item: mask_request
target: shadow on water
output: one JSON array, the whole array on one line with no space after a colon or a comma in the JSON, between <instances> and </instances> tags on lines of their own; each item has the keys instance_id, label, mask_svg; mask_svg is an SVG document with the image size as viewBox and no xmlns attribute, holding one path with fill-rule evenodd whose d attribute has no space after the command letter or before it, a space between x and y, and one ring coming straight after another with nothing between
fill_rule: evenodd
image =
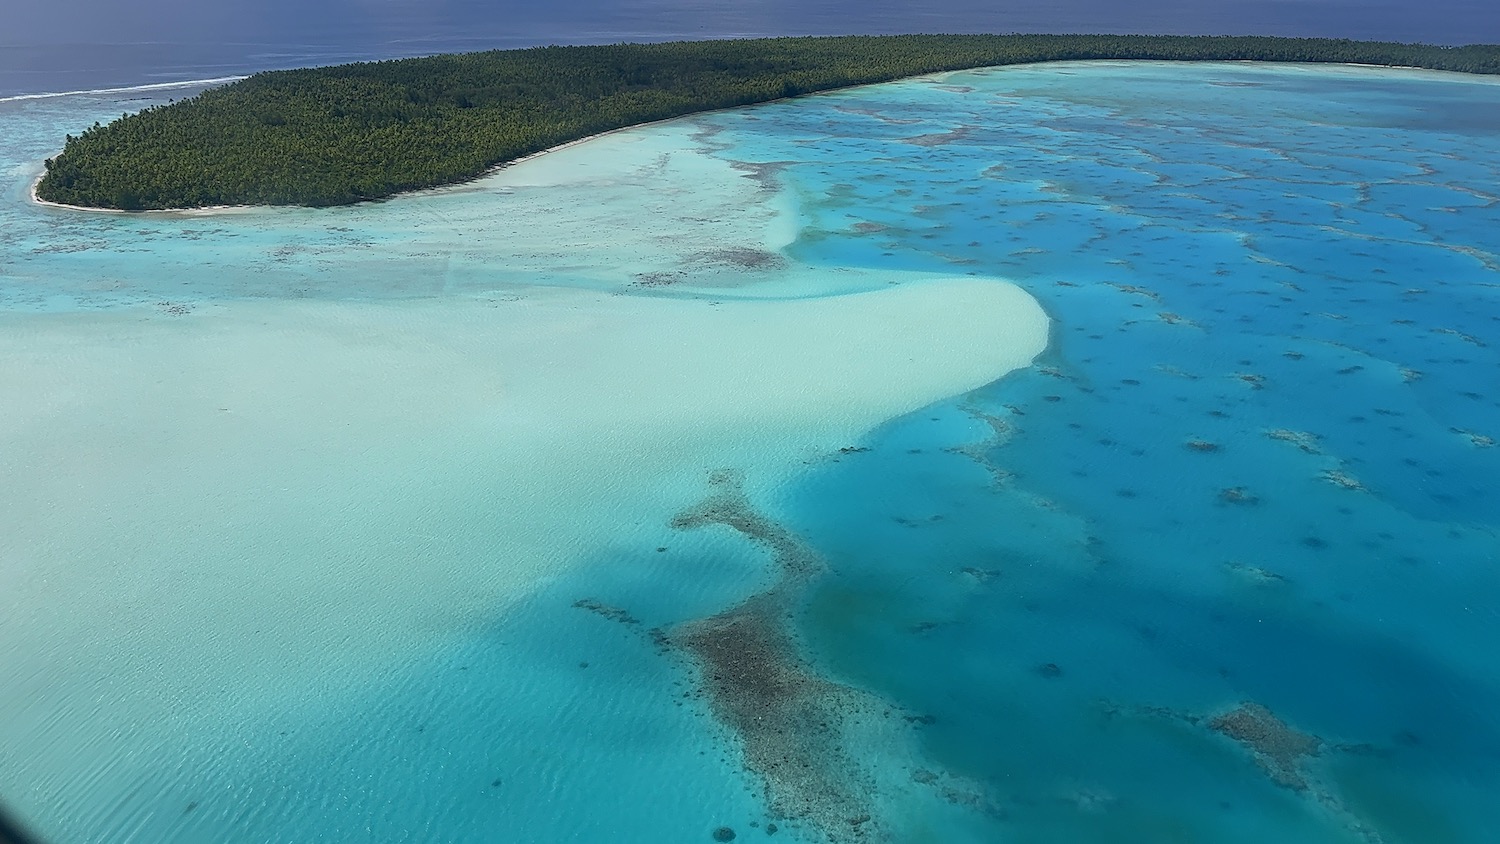
<instances>
[{"instance_id":1,"label":"shadow on water","mask_svg":"<svg viewBox=\"0 0 1500 844\"><path fill-rule=\"evenodd\" d=\"M0 804L0 844L42 844L42 841L24 830L20 823L11 816L4 806Z\"/></svg>"}]
</instances>

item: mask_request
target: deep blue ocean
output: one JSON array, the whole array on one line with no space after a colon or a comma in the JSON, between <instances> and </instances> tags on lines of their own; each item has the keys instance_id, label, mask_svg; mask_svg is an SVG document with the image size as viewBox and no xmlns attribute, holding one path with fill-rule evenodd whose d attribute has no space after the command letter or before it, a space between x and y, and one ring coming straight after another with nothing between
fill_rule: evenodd
<instances>
[{"instance_id":1,"label":"deep blue ocean","mask_svg":"<svg viewBox=\"0 0 1500 844\"><path fill-rule=\"evenodd\" d=\"M1012 0L942 0L919 4L905 0L717 3L704 0L572 0L543 4L457 0L436 3L411 0L271 0L255 3L208 3L168 0L121 4L92 0L11 0L0 13L0 96L214 78L270 69L460 51L565 44L788 35L926 33L1074 33L1253 34L1455 44L1500 43L1500 16L1488 0L1207 0L1193 3L1182 0L1064 0L1042 4Z\"/></svg>"}]
</instances>

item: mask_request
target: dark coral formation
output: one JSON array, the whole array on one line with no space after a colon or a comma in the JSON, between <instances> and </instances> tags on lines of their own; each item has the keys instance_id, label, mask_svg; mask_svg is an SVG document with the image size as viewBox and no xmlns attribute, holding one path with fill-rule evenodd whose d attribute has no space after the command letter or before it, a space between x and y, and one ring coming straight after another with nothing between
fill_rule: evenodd
<instances>
[{"instance_id":1,"label":"dark coral formation","mask_svg":"<svg viewBox=\"0 0 1500 844\"><path fill-rule=\"evenodd\" d=\"M1254 565L1232 561L1225 564L1227 570L1257 583L1267 584L1288 582L1285 576Z\"/></svg>"},{"instance_id":2,"label":"dark coral formation","mask_svg":"<svg viewBox=\"0 0 1500 844\"><path fill-rule=\"evenodd\" d=\"M1382 844L1383 838L1370 824L1347 808L1334 791L1316 775L1311 763L1326 752L1355 753L1371 753L1370 745L1332 743L1316 735L1301 731L1288 724L1266 706L1252 701L1245 701L1226 711L1207 716L1160 707L1120 708L1108 705L1106 711L1114 716L1125 713L1176 720L1230 739L1246 750L1258 766L1272 782L1298 794L1340 820L1349 831L1370 844Z\"/></svg>"},{"instance_id":3,"label":"dark coral formation","mask_svg":"<svg viewBox=\"0 0 1500 844\"><path fill-rule=\"evenodd\" d=\"M717 615L687 623L663 635L665 643L689 655L699 669L701 690L715 717L739 738L746 767L764 781L767 806L778 816L812 824L829 842L863 842L880 827L872 804L873 784L845 749L844 728L847 718L871 714L859 693L820 677L800 655L787 630L785 607L810 577L823 569L823 561L792 532L753 510L734 475L721 471L710 478L711 493L703 502L679 515L672 525L682 530L718 524L728 527L771 552L783 576L771 589Z\"/></svg>"},{"instance_id":4,"label":"dark coral formation","mask_svg":"<svg viewBox=\"0 0 1500 844\"><path fill-rule=\"evenodd\" d=\"M1190 327L1199 327L1197 323L1193 320L1172 312L1163 311L1157 314L1158 319L1163 322L1170 325L1184 325Z\"/></svg>"},{"instance_id":5,"label":"dark coral formation","mask_svg":"<svg viewBox=\"0 0 1500 844\"><path fill-rule=\"evenodd\" d=\"M1367 491L1363 483L1342 469L1324 469L1320 475L1324 480L1342 489L1353 491Z\"/></svg>"},{"instance_id":6,"label":"dark coral formation","mask_svg":"<svg viewBox=\"0 0 1500 844\"><path fill-rule=\"evenodd\" d=\"M1471 445L1477 448L1490 448L1495 446L1496 442L1495 438L1488 435L1466 429L1455 427L1450 427L1450 432L1466 438Z\"/></svg>"},{"instance_id":7,"label":"dark coral formation","mask_svg":"<svg viewBox=\"0 0 1500 844\"><path fill-rule=\"evenodd\" d=\"M687 279L686 273L679 271L657 271L636 274L632 283L634 286L650 288L671 286L682 282Z\"/></svg>"},{"instance_id":8,"label":"dark coral formation","mask_svg":"<svg viewBox=\"0 0 1500 844\"><path fill-rule=\"evenodd\" d=\"M1115 288L1127 294L1143 297L1154 302L1160 303L1162 300L1159 294L1154 291L1144 287L1129 284L1113 282L1105 282L1110 286Z\"/></svg>"},{"instance_id":9,"label":"dark coral formation","mask_svg":"<svg viewBox=\"0 0 1500 844\"><path fill-rule=\"evenodd\" d=\"M961 141L972 135L975 130L975 127L960 127L949 131L924 134L902 139L902 142L918 146L929 147L940 146Z\"/></svg>"},{"instance_id":10,"label":"dark coral formation","mask_svg":"<svg viewBox=\"0 0 1500 844\"><path fill-rule=\"evenodd\" d=\"M610 620L629 625L639 624L639 620L626 610L608 605L591 598L576 600L573 605L576 608L587 610Z\"/></svg>"},{"instance_id":11,"label":"dark coral formation","mask_svg":"<svg viewBox=\"0 0 1500 844\"><path fill-rule=\"evenodd\" d=\"M753 542L769 549L785 576L802 579L817 573L823 569L823 561L794 534L782 526L754 511L741 489L738 477L733 472L719 471L710 476L711 493L705 500L675 517L671 523L674 528L684 530L717 524L731 528Z\"/></svg>"},{"instance_id":12,"label":"dark coral formation","mask_svg":"<svg viewBox=\"0 0 1500 844\"><path fill-rule=\"evenodd\" d=\"M670 636L670 641L691 656L699 667L703 692L716 718L739 737L746 767L764 781L767 806L775 815L810 823L833 842L861 841L872 827L871 784L844 749L843 721L861 709L855 693L819 677L800 659L786 635L772 602L757 599L723 614L687 624Z\"/></svg>"},{"instance_id":13,"label":"dark coral formation","mask_svg":"<svg viewBox=\"0 0 1500 844\"><path fill-rule=\"evenodd\" d=\"M157 308L163 313L170 316L182 316L187 315L193 312L193 305L169 301L160 301L156 303Z\"/></svg>"},{"instance_id":14,"label":"dark coral formation","mask_svg":"<svg viewBox=\"0 0 1500 844\"><path fill-rule=\"evenodd\" d=\"M1319 435L1311 433L1278 428L1265 431L1265 436L1271 439L1290 443L1306 453L1313 454L1322 454L1319 444Z\"/></svg>"},{"instance_id":15,"label":"dark coral formation","mask_svg":"<svg viewBox=\"0 0 1500 844\"><path fill-rule=\"evenodd\" d=\"M1318 755L1324 742L1318 737L1302 733L1289 726L1263 705L1251 702L1243 702L1235 709L1212 718L1206 723L1209 728L1240 743L1250 750L1260 766L1275 783L1297 791L1306 791L1310 784L1301 768L1306 758Z\"/></svg>"},{"instance_id":16,"label":"dark coral formation","mask_svg":"<svg viewBox=\"0 0 1500 844\"><path fill-rule=\"evenodd\" d=\"M826 568L824 561L793 532L756 511L745 496L738 474L722 470L709 476L710 495L672 520L673 528L685 530L717 525L727 527L770 552L780 574L771 587L720 613L667 628L642 629L638 620L627 611L586 597L573 606L644 632L662 653L684 655L697 669L697 694L717 721L736 737L746 768L763 783L765 804L775 817L804 824L820 838L834 844L851 844L891 838L880 815L876 779L847 749L879 719L903 713L869 694L823 678L801 654L789 630L790 608L796 606L809 583ZM995 811L989 797L963 779L944 773L932 775L932 786L944 800L984 811ZM934 723L932 715L905 715L913 728ZM735 832L722 826L714 831L715 840L733 840ZM773 835L779 827L769 822L764 831ZM999 572L979 572L987 577Z\"/></svg>"},{"instance_id":17,"label":"dark coral formation","mask_svg":"<svg viewBox=\"0 0 1500 844\"><path fill-rule=\"evenodd\" d=\"M1012 477L1012 472L995 459L994 452L1008 443L1015 435L1018 429L1018 420L1026 414L1022 408L1012 405L1004 405L1004 414L992 413L972 402L966 402L960 409L968 416L986 426L988 430L984 438L959 445L946 447L945 451L966 457L990 474L994 487L1004 487ZM1070 379L1067 374L1056 368L1041 367L1037 370L1045 375L1065 380Z\"/></svg>"},{"instance_id":18,"label":"dark coral formation","mask_svg":"<svg viewBox=\"0 0 1500 844\"><path fill-rule=\"evenodd\" d=\"M1259 390L1264 388L1267 380L1265 376L1257 373L1236 373L1234 377L1251 387L1250 389Z\"/></svg>"},{"instance_id":19,"label":"dark coral formation","mask_svg":"<svg viewBox=\"0 0 1500 844\"><path fill-rule=\"evenodd\" d=\"M697 254L693 258L697 261L705 264L730 266L750 270L766 270L783 268L787 261L778 253L750 247L726 247Z\"/></svg>"},{"instance_id":20,"label":"dark coral formation","mask_svg":"<svg viewBox=\"0 0 1500 844\"><path fill-rule=\"evenodd\" d=\"M1220 490L1219 499L1222 503L1245 505L1254 505L1260 502L1260 498L1243 487L1231 487Z\"/></svg>"}]
</instances>

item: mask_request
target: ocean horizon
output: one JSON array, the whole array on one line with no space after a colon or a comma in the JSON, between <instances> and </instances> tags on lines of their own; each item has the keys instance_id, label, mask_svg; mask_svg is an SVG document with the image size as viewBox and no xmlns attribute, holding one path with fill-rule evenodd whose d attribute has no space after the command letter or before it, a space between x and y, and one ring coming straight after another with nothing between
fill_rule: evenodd
<instances>
[{"instance_id":1,"label":"ocean horizon","mask_svg":"<svg viewBox=\"0 0 1500 844\"><path fill-rule=\"evenodd\" d=\"M852 6L842 0L822 0L790 6L777 2L725 5L692 0L648 0L627 4L580 0L520 9L464 0L439 6L345 1L310 4L279 0L251 5L184 4L159 0L74 14L42 0L21 0L5 13L6 34L0 36L0 96L94 90L245 75L259 71L458 52L560 45L814 35L933 33L1071 33L1232 35L1345 38L1450 45L1500 43L1500 20L1484 0L1439 0L1417 7L1389 0L1362 5L1357 15L1341 0L1195 3L1155 0L1124 5L1103 0L1072 0L1040 6L1016 1L944 0L914 9L900 0L884 0Z\"/></svg>"}]
</instances>

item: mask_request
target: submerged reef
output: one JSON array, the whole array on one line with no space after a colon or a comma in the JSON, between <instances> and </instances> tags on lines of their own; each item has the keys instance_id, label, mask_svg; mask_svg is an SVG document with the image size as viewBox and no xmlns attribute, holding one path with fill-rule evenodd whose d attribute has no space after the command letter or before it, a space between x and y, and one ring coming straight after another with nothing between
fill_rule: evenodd
<instances>
[{"instance_id":1,"label":"submerged reef","mask_svg":"<svg viewBox=\"0 0 1500 844\"><path fill-rule=\"evenodd\" d=\"M788 632L787 608L811 577L824 569L823 560L793 533L753 509L732 472L716 472L710 479L711 492L703 502L677 516L671 524L680 530L722 525L770 551L781 576L771 588L715 616L688 622L666 632L663 642L687 655L698 666L700 689L715 717L739 738L746 768L764 781L766 805L776 816L812 824L832 842L867 840L878 828L872 779L845 750L846 719L876 715L870 696L820 677L799 654Z\"/></svg>"},{"instance_id":2,"label":"submerged reef","mask_svg":"<svg viewBox=\"0 0 1500 844\"><path fill-rule=\"evenodd\" d=\"M976 127L961 126L949 131L924 134L901 139L903 143L925 147L931 147L940 146L961 141L972 135Z\"/></svg>"},{"instance_id":3,"label":"submerged reef","mask_svg":"<svg viewBox=\"0 0 1500 844\"><path fill-rule=\"evenodd\" d=\"M1238 742L1251 751L1257 762L1270 778L1279 785L1298 791L1305 791L1310 786L1301 768L1306 757L1317 756L1324 742L1317 737L1305 734L1293 729L1262 705L1246 701L1231 711L1210 718L1207 722L1208 728Z\"/></svg>"},{"instance_id":4,"label":"submerged reef","mask_svg":"<svg viewBox=\"0 0 1500 844\"><path fill-rule=\"evenodd\" d=\"M1473 446L1477 448L1490 448L1496 446L1496 440L1491 436L1477 432L1457 427L1452 427L1449 432L1462 436Z\"/></svg>"},{"instance_id":5,"label":"submerged reef","mask_svg":"<svg viewBox=\"0 0 1500 844\"><path fill-rule=\"evenodd\" d=\"M1324 469L1321 474L1322 479L1340 488L1352 491L1368 491L1363 483L1342 469Z\"/></svg>"},{"instance_id":6,"label":"submerged reef","mask_svg":"<svg viewBox=\"0 0 1500 844\"><path fill-rule=\"evenodd\" d=\"M1350 810L1314 768L1314 761L1332 752L1361 754L1371 752L1371 745L1336 743L1294 727L1265 705L1252 701L1242 701L1230 709L1209 714L1180 711L1164 707L1133 707L1105 704L1104 711L1109 716L1129 715L1172 720L1221 738L1231 740L1243 750L1272 783L1299 795L1338 820L1349 831L1370 844L1384 844L1385 840L1371 824Z\"/></svg>"},{"instance_id":7,"label":"submerged reef","mask_svg":"<svg viewBox=\"0 0 1500 844\"><path fill-rule=\"evenodd\" d=\"M718 524L731 528L756 544L766 547L781 570L784 579L771 591L784 590L793 584L789 580L801 580L823 571L823 561L801 539L781 525L755 511L743 493L739 476L731 471L722 470L712 474L709 479L711 492L702 502L678 515L671 522L672 527L683 530Z\"/></svg>"},{"instance_id":8,"label":"submerged reef","mask_svg":"<svg viewBox=\"0 0 1500 844\"><path fill-rule=\"evenodd\" d=\"M1226 570L1253 583L1262 584L1284 584L1289 581L1285 576L1256 565L1233 561L1225 563Z\"/></svg>"},{"instance_id":9,"label":"submerged reef","mask_svg":"<svg viewBox=\"0 0 1500 844\"><path fill-rule=\"evenodd\" d=\"M1281 428L1266 430L1264 435L1271 439L1290 443L1306 453L1313 454L1321 454L1321 450L1318 444L1320 438L1316 434Z\"/></svg>"},{"instance_id":10,"label":"submerged reef","mask_svg":"<svg viewBox=\"0 0 1500 844\"><path fill-rule=\"evenodd\" d=\"M1260 498L1243 487L1228 487L1220 490L1218 497L1221 502L1230 504L1247 505L1260 504Z\"/></svg>"},{"instance_id":11,"label":"submerged reef","mask_svg":"<svg viewBox=\"0 0 1500 844\"><path fill-rule=\"evenodd\" d=\"M876 829L873 781L845 750L844 719L874 714L860 693L819 677L798 655L786 633L776 601L760 597L716 616L686 624L668 634L666 641L692 658L699 670L701 689L716 719L733 732L741 744L745 767L764 781L766 802L773 815L814 825L832 841L863 841Z\"/></svg>"},{"instance_id":12,"label":"submerged reef","mask_svg":"<svg viewBox=\"0 0 1500 844\"><path fill-rule=\"evenodd\" d=\"M770 553L778 575L770 587L715 615L645 631L663 653L681 655L693 668L696 697L728 732L741 755L744 768L762 784L764 805L777 820L804 825L820 839L837 844L897 840L879 796L892 786L871 763L855 757L850 748L875 746L889 751L892 738L900 746L913 730L933 723L933 716L909 713L873 694L827 679L802 654L790 630L793 613L807 587L826 569L825 561L796 534L752 508L737 473L722 471L711 474L706 499L673 518L671 525L680 531L725 526ZM915 766L904 780L928 787L936 798L979 811L998 812L985 790L957 774ZM573 606L639 631L643 627L629 611L586 597ZM775 832L776 824L766 824L766 833Z\"/></svg>"}]
</instances>

